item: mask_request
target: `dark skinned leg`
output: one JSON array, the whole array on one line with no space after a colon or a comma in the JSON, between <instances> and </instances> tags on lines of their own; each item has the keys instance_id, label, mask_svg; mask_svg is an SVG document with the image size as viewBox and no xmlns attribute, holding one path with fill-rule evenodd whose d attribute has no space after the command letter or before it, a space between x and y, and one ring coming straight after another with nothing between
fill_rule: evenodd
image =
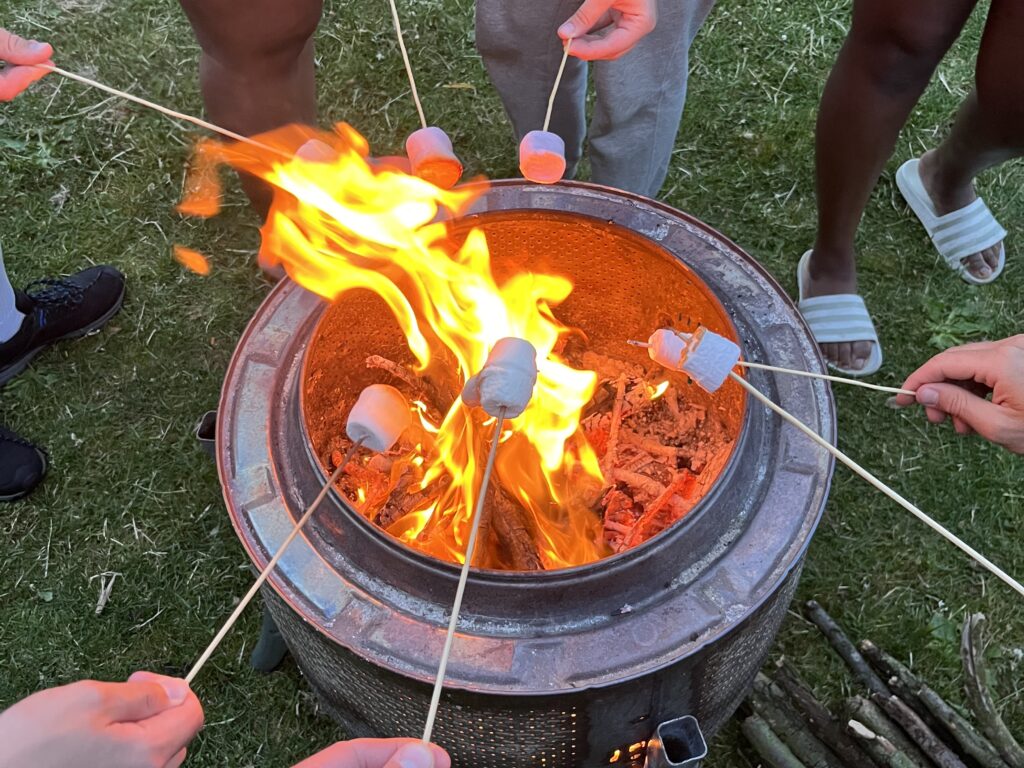
<instances>
[{"instance_id":1,"label":"dark skinned leg","mask_svg":"<svg viewBox=\"0 0 1024 768\"><path fill-rule=\"evenodd\" d=\"M857 291L854 242L856 231L870 195L894 147L897 136L937 66L962 29L977 0L898 0L855 0L852 27L830 75L821 101L816 136L818 231L809 268L811 279L805 287L808 297ZM827 359L845 368L862 369L871 354L870 341L821 345Z\"/></svg>"},{"instance_id":2,"label":"dark skinned leg","mask_svg":"<svg viewBox=\"0 0 1024 768\"><path fill-rule=\"evenodd\" d=\"M202 51L199 68L201 86L207 114L212 122L244 135L252 135L291 123L315 123L316 115L313 36L321 16L323 0L180 0L191 23ZM254 179L242 177L243 185L258 213L265 216L270 200L270 191Z\"/></svg>"},{"instance_id":3,"label":"dark skinned leg","mask_svg":"<svg viewBox=\"0 0 1024 768\"><path fill-rule=\"evenodd\" d=\"M975 199L974 180L979 173L1024 153L1024 83L1019 75L1024 69L1024 4L1016 0L995 0L991 6L976 65L975 88L961 106L949 136L935 149L922 156L920 168L922 180L939 213L948 213L968 205ZM998 244L981 253L970 256L964 261L969 271L979 278L988 278L997 265L1000 247Z\"/></svg>"}]
</instances>

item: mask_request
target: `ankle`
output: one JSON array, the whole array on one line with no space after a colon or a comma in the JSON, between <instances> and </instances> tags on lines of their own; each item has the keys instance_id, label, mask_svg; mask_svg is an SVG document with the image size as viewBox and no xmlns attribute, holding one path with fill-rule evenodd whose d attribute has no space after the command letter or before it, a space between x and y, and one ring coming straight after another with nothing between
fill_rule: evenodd
<instances>
[{"instance_id":1,"label":"ankle","mask_svg":"<svg viewBox=\"0 0 1024 768\"><path fill-rule=\"evenodd\" d=\"M842 246L838 247L816 243L812 251L812 255L808 264L808 269L813 280L825 277L842 280L856 278L856 253L852 246Z\"/></svg>"}]
</instances>

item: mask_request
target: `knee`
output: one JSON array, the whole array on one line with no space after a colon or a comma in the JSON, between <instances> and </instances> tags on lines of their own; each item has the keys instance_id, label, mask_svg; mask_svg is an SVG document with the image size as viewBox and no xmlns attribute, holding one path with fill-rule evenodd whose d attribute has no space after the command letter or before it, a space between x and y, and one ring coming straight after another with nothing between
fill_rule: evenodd
<instances>
[{"instance_id":1,"label":"knee","mask_svg":"<svg viewBox=\"0 0 1024 768\"><path fill-rule=\"evenodd\" d=\"M890 26L877 26L867 29L861 29L855 24L850 34L850 44L854 46L867 73L876 86L894 94L900 94L923 91L954 38L947 29L931 29L927 23L910 25Z\"/></svg>"},{"instance_id":2,"label":"knee","mask_svg":"<svg viewBox=\"0 0 1024 768\"><path fill-rule=\"evenodd\" d=\"M249 76L261 76L292 67L312 38L322 15L322 0L179 0L192 26L203 53L227 69L247 72Z\"/></svg>"}]
</instances>

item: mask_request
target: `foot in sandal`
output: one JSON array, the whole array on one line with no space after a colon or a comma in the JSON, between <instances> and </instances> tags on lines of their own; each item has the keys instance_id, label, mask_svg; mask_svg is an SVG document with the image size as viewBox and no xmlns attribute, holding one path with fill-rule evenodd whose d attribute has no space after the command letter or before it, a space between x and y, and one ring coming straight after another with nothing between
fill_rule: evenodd
<instances>
[{"instance_id":1,"label":"foot in sandal","mask_svg":"<svg viewBox=\"0 0 1024 768\"><path fill-rule=\"evenodd\" d=\"M985 284L993 281L1000 275L1005 264L1005 252L1003 241L1006 233L970 184L948 182L943 173L940 154L932 149L918 159L905 162L897 172L897 184L903 196L930 236L936 248L953 270L958 272L965 281L974 284Z\"/></svg>"},{"instance_id":2,"label":"foot in sandal","mask_svg":"<svg viewBox=\"0 0 1024 768\"><path fill-rule=\"evenodd\" d=\"M857 377L870 375L878 371L882 364L882 353L875 328L862 298L856 294L856 274L852 268L848 271L831 271L820 267L826 261L815 258L813 251L807 251L800 260L797 272L799 295L799 309L820 347L829 367L846 375ZM832 265L853 264L848 258L827 260Z\"/></svg>"}]
</instances>

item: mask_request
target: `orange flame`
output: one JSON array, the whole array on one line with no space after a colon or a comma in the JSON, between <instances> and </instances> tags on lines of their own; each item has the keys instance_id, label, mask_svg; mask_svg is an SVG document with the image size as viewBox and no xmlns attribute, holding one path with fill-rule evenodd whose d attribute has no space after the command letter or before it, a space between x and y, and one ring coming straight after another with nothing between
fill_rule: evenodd
<instances>
[{"instance_id":1,"label":"orange flame","mask_svg":"<svg viewBox=\"0 0 1024 768\"><path fill-rule=\"evenodd\" d=\"M386 302L404 334L420 373L439 372L458 377L459 386L482 367L493 344L507 335L528 339L538 351L539 378L530 407L509 425L515 432L502 441L495 472L502 489L529 510L542 560L547 568L565 567L595 560L607 554L598 518L588 507L602 483L597 458L579 427L581 411L594 394L596 374L571 368L554 350L569 331L552 312L571 293L572 283L562 276L520 272L499 285L492 274L486 236L474 229L459 248L450 239L446 221L464 214L480 190L443 190L421 179L370 160L367 141L348 125L338 124L333 134L293 126L261 136L259 141L281 153L246 144L226 145L210 141L200 146L199 180L191 185L180 210L204 213L218 208L219 189L210 188L217 175L210 163L225 163L264 180L274 189L274 201L262 233L261 264L281 264L293 280L330 301L355 288L370 289ZM430 423L424 403L416 403L425 443L413 451L425 470L421 489L442 478L450 480L440 495L392 524L388 532L415 547L446 560L462 562L484 454L492 431L481 413L456 400L439 425Z\"/></svg>"}]
</instances>

